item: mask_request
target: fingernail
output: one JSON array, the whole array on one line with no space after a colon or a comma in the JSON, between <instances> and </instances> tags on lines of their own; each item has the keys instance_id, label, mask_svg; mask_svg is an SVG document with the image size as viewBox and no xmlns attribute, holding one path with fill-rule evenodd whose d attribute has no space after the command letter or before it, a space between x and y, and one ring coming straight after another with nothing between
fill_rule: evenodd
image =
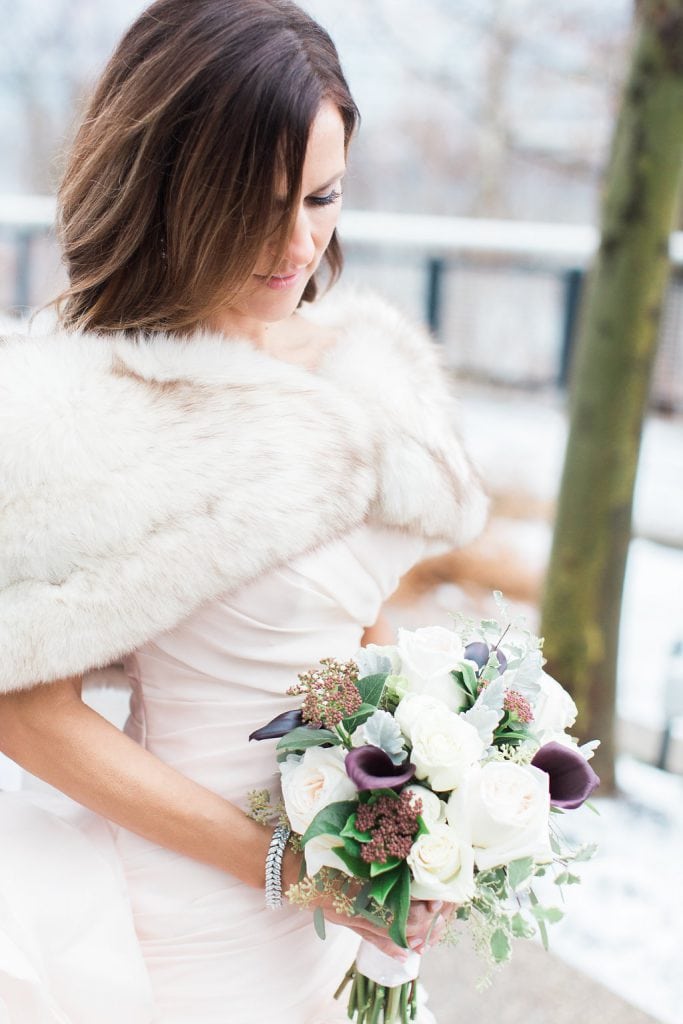
<instances>
[{"instance_id":1,"label":"fingernail","mask_svg":"<svg viewBox=\"0 0 683 1024\"><path fill-rule=\"evenodd\" d=\"M423 946L423 940L417 937L416 937L409 940L409 945L414 951L418 951L419 947Z\"/></svg>"},{"instance_id":2,"label":"fingernail","mask_svg":"<svg viewBox=\"0 0 683 1024\"><path fill-rule=\"evenodd\" d=\"M442 908L443 906L443 902L441 901L437 901L432 904L432 909L434 913L438 913Z\"/></svg>"}]
</instances>

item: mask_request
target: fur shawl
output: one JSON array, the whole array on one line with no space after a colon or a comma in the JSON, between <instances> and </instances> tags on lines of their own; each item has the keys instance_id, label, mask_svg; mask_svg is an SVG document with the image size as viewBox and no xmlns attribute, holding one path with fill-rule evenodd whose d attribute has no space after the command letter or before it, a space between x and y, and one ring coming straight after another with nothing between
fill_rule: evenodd
<instances>
[{"instance_id":1,"label":"fur shawl","mask_svg":"<svg viewBox=\"0 0 683 1024\"><path fill-rule=\"evenodd\" d=\"M462 545L482 527L487 501L454 431L452 402L432 341L384 302L368 294L349 293L321 300L306 311L307 318L328 326L335 338L315 372L274 359L243 339L198 334L187 341L161 335L146 341L55 332L46 336L5 335L0 338L0 693L105 666L183 620L201 604L369 520Z\"/></svg>"}]
</instances>

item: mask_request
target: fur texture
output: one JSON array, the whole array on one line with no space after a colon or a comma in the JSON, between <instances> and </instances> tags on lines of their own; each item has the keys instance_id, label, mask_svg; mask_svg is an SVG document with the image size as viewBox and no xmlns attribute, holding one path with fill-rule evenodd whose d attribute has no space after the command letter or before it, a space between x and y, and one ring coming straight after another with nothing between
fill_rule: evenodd
<instances>
[{"instance_id":1,"label":"fur texture","mask_svg":"<svg viewBox=\"0 0 683 1024\"><path fill-rule=\"evenodd\" d=\"M308 318L329 326L335 338L315 373L272 358L243 340L198 334L185 342L164 335L141 341L59 333L44 337L6 336L0 341L0 693L104 666L176 624L203 603L355 527L367 518L460 545L474 537L484 523L486 499L454 431L452 401L431 340L382 301L369 295L349 294L322 300L305 312Z\"/></svg>"}]
</instances>

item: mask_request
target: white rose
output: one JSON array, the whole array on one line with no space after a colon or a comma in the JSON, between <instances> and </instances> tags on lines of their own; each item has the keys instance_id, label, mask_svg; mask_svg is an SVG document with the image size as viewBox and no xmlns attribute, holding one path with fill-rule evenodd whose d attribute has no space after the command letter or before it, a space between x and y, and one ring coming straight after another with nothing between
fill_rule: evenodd
<instances>
[{"instance_id":1,"label":"white rose","mask_svg":"<svg viewBox=\"0 0 683 1024\"><path fill-rule=\"evenodd\" d=\"M394 718L404 736L410 740L413 725L424 712L433 711L439 714L450 714L449 710L442 700L426 695L408 694L399 702L394 713Z\"/></svg>"},{"instance_id":2,"label":"white rose","mask_svg":"<svg viewBox=\"0 0 683 1024\"><path fill-rule=\"evenodd\" d=\"M562 733L574 724L578 711L575 703L567 691L549 674L542 672L537 681L540 688L540 692L533 701L533 711L534 717L531 728L536 736L544 739L549 734Z\"/></svg>"},{"instance_id":3,"label":"white rose","mask_svg":"<svg viewBox=\"0 0 683 1024\"><path fill-rule=\"evenodd\" d=\"M446 805L444 801L440 800L438 796L426 787L415 784L411 784L402 790L403 793L409 793L412 797L421 801L422 805L421 816L427 828L431 830L434 825L445 822L446 818Z\"/></svg>"},{"instance_id":4,"label":"white rose","mask_svg":"<svg viewBox=\"0 0 683 1024\"><path fill-rule=\"evenodd\" d=\"M507 864L514 860L529 856L539 863L548 862L552 857L549 836L549 818L550 806L548 774L530 765L521 766L508 761L493 761L481 766L475 766L459 791L448 800L447 819L456 828L469 827L477 868L483 870Z\"/></svg>"},{"instance_id":5,"label":"white rose","mask_svg":"<svg viewBox=\"0 0 683 1024\"><path fill-rule=\"evenodd\" d=\"M474 895L474 858L471 844L447 824L434 824L429 833L419 836L413 845L407 859L413 875L411 886L411 897L417 899L437 899L454 903L463 903Z\"/></svg>"},{"instance_id":6,"label":"white rose","mask_svg":"<svg viewBox=\"0 0 683 1024\"><path fill-rule=\"evenodd\" d=\"M409 759L415 764L417 779L427 779L432 789L438 792L445 792L457 788L473 764L477 762L484 752L484 745L475 727L456 714L447 710L432 709L423 711L411 724L410 737L412 748Z\"/></svg>"},{"instance_id":7,"label":"white rose","mask_svg":"<svg viewBox=\"0 0 683 1024\"><path fill-rule=\"evenodd\" d=\"M298 833L303 834L319 811L333 802L356 799L357 790L346 773L344 761L345 753L338 747L313 747L306 750L302 758L291 755L280 764L282 779L282 790L285 808L293 830Z\"/></svg>"},{"instance_id":8,"label":"white rose","mask_svg":"<svg viewBox=\"0 0 683 1024\"><path fill-rule=\"evenodd\" d=\"M336 848L343 847L343 840L336 836L322 834L306 842L304 849L304 855L307 873L311 878L324 866L335 868L348 874L352 874L344 862L334 852Z\"/></svg>"},{"instance_id":9,"label":"white rose","mask_svg":"<svg viewBox=\"0 0 683 1024\"><path fill-rule=\"evenodd\" d=\"M458 711L467 704L461 688L450 674L464 657L464 647L458 636L451 630L439 626L422 628L415 631L398 629L398 651L401 661L401 675L408 679L411 692L433 696L441 700L453 711Z\"/></svg>"}]
</instances>

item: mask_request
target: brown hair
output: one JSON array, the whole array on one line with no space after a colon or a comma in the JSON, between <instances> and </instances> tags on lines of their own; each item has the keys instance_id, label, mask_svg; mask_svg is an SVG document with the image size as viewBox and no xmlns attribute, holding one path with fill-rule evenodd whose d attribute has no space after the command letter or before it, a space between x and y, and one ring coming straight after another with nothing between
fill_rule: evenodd
<instances>
[{"instance_id":1,"label":"brown hair","mask_svg":"<svg viewBox=\"0 0 683 1024\"><path fill-rule=\"evenodd\" d=\"M59 228L70 285L57 302L64 327L97 330L183 331L195 326L201 316L230 301L252 272L266 237L282 253L295 216L310 126L323 100L329 99L340 109L347 145L359 118L330 37L315 21L289 0L156 0L132 25L112 56L98 84L73 146L59 194ZM341 250L335 233L325 256L333 280L341 270ZM311 278L302 299L313 300L318 286ZM276 193L284 186L286 199L284 214Z\"/></svg>"}]
</instances>

